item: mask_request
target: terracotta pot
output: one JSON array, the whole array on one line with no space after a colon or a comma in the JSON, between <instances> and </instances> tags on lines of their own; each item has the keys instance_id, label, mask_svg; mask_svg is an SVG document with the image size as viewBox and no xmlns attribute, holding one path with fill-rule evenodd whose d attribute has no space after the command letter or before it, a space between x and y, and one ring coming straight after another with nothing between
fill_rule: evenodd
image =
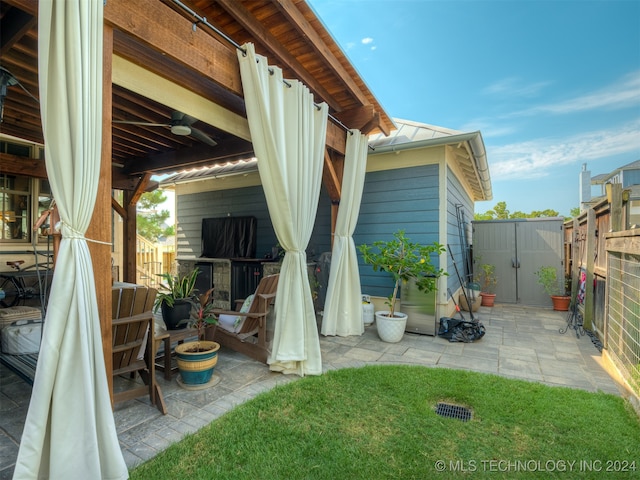
<instances>
[{"instance_id":1,"label":"terracotta pot","mask_svg":"<svg viewBox=\"0 0 640 480\"><path fill-rule=\"evenodd\" d=\"M571 297L567 296L552 296L551 297L553 305L553 310L560 311L568 311L571 299Z\"/></svg>"},{"instance_id":2,"label":"terracotta pot","mask_svg":"<svg viewBox=\"0 0 640 480\"><path fill-rule=\"evenodd\" d=\"M482 300L481 304L482 306L493 307L494 305L496 294L492 294L483 292L480 293Z\"/></svg>"}]
</instances>

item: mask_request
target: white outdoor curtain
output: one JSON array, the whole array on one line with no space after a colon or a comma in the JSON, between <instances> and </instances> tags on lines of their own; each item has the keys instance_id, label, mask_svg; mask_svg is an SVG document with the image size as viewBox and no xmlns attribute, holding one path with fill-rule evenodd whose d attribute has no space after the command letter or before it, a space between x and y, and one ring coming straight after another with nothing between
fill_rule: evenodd
<instances>
[{"instance_id":1,"label":"white outdoor curtain","mask_svg":"<svg viewBox=\"0 0 640 480\"><path fill-rule=\"evenodd\" d=\"M62 479L124 479L129 477L117 438L107 382L91 258L84 236L93 213L99 177L102 123L102 70L103 0L78 1L40 0L39 5L39 68L40 104L45 142L46 166L53 194L59 209L62 238L53 281L31 399L13 479L41 478Z\"/></svg>"},{"instance_id":2,"label":"white outdoor curtain","mask_svg":"<svg viewBox=\"0 0 640 480\"><path fill-rule=\"evenodd\" d=\"M321 333L325 335L336 335L340 336L361 335L364 331L361 287L356 249L352 236L356 226L360 208L366 169L368 138L357 130L347 132L345 162L340 203L336 223L329 279L323 317Z\"/></svg>"},{"instance_id":3,"label":"white outdoor curtain","mask_svg":"<svg viewBox=\"0 0 640 480\"><path fill-rule=\"evenodd\" d=\"M258 159L258 167L271 218L278 241L285 251L276 297L276 318L272 351L268 361L271 370L302 375L318 375L322 373L322 367L318 332L307 272L306 250L315 221L321 183L328 111L326 103L316 107L311 94L305 86L296 80L288 80L284 83L281 69L274 66L269 67L266 58L256 55L253 44L244 44L245 53L238 51L239 61L248 119L254 150Z\"/></svg>"}]
</instances>

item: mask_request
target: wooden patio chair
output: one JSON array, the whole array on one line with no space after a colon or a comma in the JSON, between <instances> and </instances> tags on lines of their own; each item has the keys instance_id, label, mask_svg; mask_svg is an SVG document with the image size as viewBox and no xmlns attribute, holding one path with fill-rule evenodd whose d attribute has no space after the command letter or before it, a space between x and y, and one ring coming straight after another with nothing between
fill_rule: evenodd
<instances>
[{"instance_id":1,"label":"wooden patio chair","mask_svg":"<svg viewBox=\"0 0 640 480\"><path fill-rule=\"evenodd\" d=\"M151 404L157 407L165 415L167 411L160 387L156 382L154 361L158 345L163 340L154 335L154 321L152 309L157 293L156 289L140 286L134 287L113 287L112 292L112 342L113 376L128 374L134 376L137 371L145 384L124 391L114 392L114 404L149 394Z\"/></svg>"},{"instance_id":2,"label":"wooden patio chair","mask_svg":"<svg viewBox=\"0 0 640 480\"><path fill-rule=\"evenodd\" d=\"M237 300L237 307L245 302L245 308L236 311L212 310L217 316L224 315L232 319L237 318L237 324L231 327L220 319L218 326L215 330L215 336L214 340L222 345L255 359L266 364L270 352L271 342L267 329L267 319L276 295L279 274L262 277L249 306L244 300ZM205 338L209 330L213 333L213 329L208 329Z\"/></svg>"}]
</instances>

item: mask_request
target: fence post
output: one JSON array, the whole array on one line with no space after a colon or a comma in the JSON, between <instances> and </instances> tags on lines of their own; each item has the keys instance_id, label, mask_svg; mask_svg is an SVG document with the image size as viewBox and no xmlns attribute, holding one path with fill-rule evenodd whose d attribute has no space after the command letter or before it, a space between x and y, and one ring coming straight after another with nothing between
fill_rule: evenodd
<instances>
[{"instance_id":1,"label":"fence post","mask_svg":"<svg viewBox=\"0 0 640 480\"><path fill-rule=\"evenodd\" d=\"M594 312L594 303L595 299L594 290L594 272L595 262L596 240L596 216L594 208L590 208L587 212L586 252L586 278L585 293L584 316L584 327L589 330L592 330L592 324ZM604 235L604 232L598 232L599 235Z\"/></svg>"},{"instance_id":2,"label":"fence post","mask_svg":"<svg viewBox=\"0 0 640 480\"><path fill-rule=\"evenodd\" d=\"M610 215L611 229L614 233L623 230L622 185L619 183L615 183L606 185L610 207Z\"/></svg>"}]
</instances>

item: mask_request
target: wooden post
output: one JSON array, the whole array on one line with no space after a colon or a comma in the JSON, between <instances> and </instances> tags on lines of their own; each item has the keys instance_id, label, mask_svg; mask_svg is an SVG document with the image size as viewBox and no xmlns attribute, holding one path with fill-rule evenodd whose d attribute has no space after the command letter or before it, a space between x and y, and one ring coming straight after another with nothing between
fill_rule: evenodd
<instances>
[{"instance_id":1,"label":"wooden post","mask_svg":"<svg viewBox=\"0 0 640 480\"><path fill-rule=\"evenodd\" d=\"M590 208L587 213L586 254L586 278L585 293L584 316L584 327L591 331L594 314L594 275L595 261L596 239L596 217L594 208ZM603 235L603 232L598 232L599 235Z\"/></svg>"},{"instance_id":2,"label":"wooden post","mask_svg":"<svg viewBox=\"0 0 640 480\"><path fill-rule=\"evenodd\" d=\"M103 76L102 147L100 173L100 180L93 215L86 234L86 238L111 243L111 176L112 134L111 130L112 110L112 92L111 75L113 44L113 29L105 24L103 39ZM111 328L112 316L111 308L112 304L111 247L107 244L88 242L92 260L95 280L97 302L102 336L102 345L109 388L113 399L112 350L112 332Z\"/></svg>"},{"instance_id":3,"label":"wooden post","mask_svg":"<svg viewBox=\"0 0 640 480\"><path fill-rule=\"evenodd\" d=\"M611 230L614 232L618 232L623 230L622 185L618 183L613 183L606 186L611 189L610 212L610 220Z\"/></svg>"},{"instance_id":4,"label":"wooden post","mask_svg":"<svg viewBox=\"0 0 640 480\"><path fill-rule=\"evenodd\" d=\"M132 202L133 191L125 190L123 202L126 214L123 220L123 281L131 283L137 283L137 269L136 246L137 227L136 212L136 204Z\"/></svg>"}]
</instances>

